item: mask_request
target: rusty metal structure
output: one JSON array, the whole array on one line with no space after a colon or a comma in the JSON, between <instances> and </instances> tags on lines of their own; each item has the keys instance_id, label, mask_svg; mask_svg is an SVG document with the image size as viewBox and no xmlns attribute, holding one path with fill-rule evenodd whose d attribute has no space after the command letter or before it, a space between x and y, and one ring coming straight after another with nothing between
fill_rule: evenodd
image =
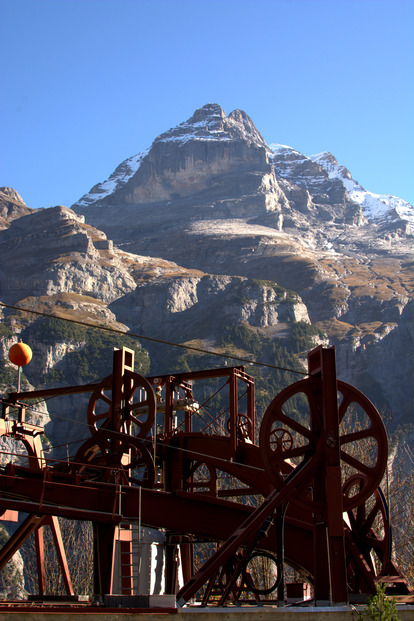
<instances>
[{"instance_id":1,"label":"rusty metal structure","mask_svg":"<svg viewBox=\"0 0 414 621\"><path fill-rule=\"evenodd\" d=\"M101 598L113 594L115 570L120 574L118 593L133 595L134 540L137 524L162 530L166 538L166 570L164 592L176 594L179 607L198 597L205 606L260 601L268 597L283 603L285 590L284 566L290 566L312 585L314 602L345 603L372 593L380 579L394 595L408 593L407 584L391 557L391 533L386 502L380 486L387 463L388 452L386 431L376 408L361 392L336 377L335 349L319 347L308 353L308 376L284 389L269 405L258 430L256 423L254 381L241 366L145 378L134 371L134 352L124 348L114 352L113 373L102 381L84 386L15 393L2 400L0 435L19 437L27 449L27 461L21 466L12 459L0 469L0 513L19 511L29 514L0 551L0 570L32 532L36 539L39 594L46 594L43 529L47 524L52 530L67 594L74 595L57 517L92 521L94 536L94 594ZM61 461L48 460L43 453L41 439L44 430L25 421L25 400L83 393L90 395L86 417L90 435L73 456ZM214 395L220 395L220 407L209 413L207 397L202 404L196 394L197 384L214 386ZM120 542L121 567L116 569L115 540ZM197 549L202 543L209 553L196 563ZM266 577L254 569L267 566Z\"/></svg>"}]
</instances>

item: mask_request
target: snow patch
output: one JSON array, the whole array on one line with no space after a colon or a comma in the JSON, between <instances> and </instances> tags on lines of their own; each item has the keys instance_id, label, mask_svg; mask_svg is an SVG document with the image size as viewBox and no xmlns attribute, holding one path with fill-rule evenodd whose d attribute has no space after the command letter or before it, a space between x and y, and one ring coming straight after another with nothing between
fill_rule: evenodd
<instances>
[{"instance_id":1,"label":"snow patch","mask_svg":"<svg viewBox=\"0 0 414 621\"><path fill-rule=\"evenodd\" d=\"M76 204L78 206L87 206L108 196L125 185L138 170L143 160L150 150L146 148L146 150L127 159L119 165L107 180L94 186L89 193L85 194Z\"/></svg>"},{"instance_id":2,"label":"snow patch","mask_svg":"<svg viewBox=\"0 0 414 621\"><path fill-rule=\"evenodd\" d=\"M400 198L390 195L382 195L367 191L354 181L345 167L341 166L331 154L327 152L323 152L318 154L310 156L310 159L325 169L328 173L330 179L338 179L342 181L351 199L362 207L364 216L369 220L375 221L379 223L404 220L409 223L411 231L414 232L414 210L412 205Z\"/></svg>"},{"instance_id":3,"label":"snow patch","mask_svg":"<svg viewBox=\"0 0 414 621\"><path fill-rule=\"evenodd\" d=\"M270 155L270 157L273 157L281 153L288 153L288 152L299 156L300 158L307 159L309 159L305 156L291 147L290 146L276 143L272 143L268 145L270 150L273 152Z\"/></svg>"},{"instance_id":4,"label":"snow patch","mask_svg":"<svg viewBox=\"0 0 414 621\"><path fill-rule=\"evenodd\" d=\"M297 151L289 146L275 143L273 143L269 145L271 151L268 155L269 160L273 165L277 174L282 178L286 179L289 176L294 182L297 180L304 180L308 184L314 185L314 176L313 172L309 173L306 164L311 162L310 158ZM318 178L316 182L317 184L320 180ZM300 165L305 164L305 166Z\"/></svg>"},{"instance_id":5,"label":"snow patch","mask_svg":"<svg viewBox=\"0 0 414 621\"><path fill-rule=\"evenodd\" d=\"M180 135L173 135L162 138L158 141L163 142L187 143L187 142L196 140L201 141L214 141L219 140L221 141L226 140L230 141L232 138L222 131L217 131L212 130L207 133L201 135L196 133L188 133Z\"/></svg>"},{"instance_id":6,"label":"snow patch","mask_svg":"<svg viewBox=\"0 0 414 621\"><path fill-rule=\"evenodd\" d=\"M271 143L268 147L272 150L268 155L277 172L283 170L282 176L286 175L292 179L302 179L304 175L300 174L300 166L303 162L312 161L321 167L328 175L329 179L336 179L342 182L351 200L360 205L364 216L370 221L378 224L382 224L403 221L408 224L408 233L414 233L414 209L411 204L398 197L390 195L381 195L365 190L352 178L351 174L344 166L340 165L332 154L326 151L307 157L291 147L276 143ZM278 158L283 164L278 165Z\"/></svg>"},{"instance_id":7,"label":"snow patch","mask_svg":"<svg viewBox=\"0 0 414 621\"><path fill-rule=\"evenodd\" d=\"M187 121L181 123L177 126L158 136L155 142L170 142L182 144L192 141L201 141L205 142L218 141L231 141L235 139L235 135L250 139L262 141L261 137L255 133L253 126L248 126L251 122L249 118L239 111L234 111L227 118L219 106L206 107L196 112L194 116ZM200 118L198 113L202 114L202 119L193 121L194 117ZM231 116L234 112L239 112L235 119Z\"/></svg>"},{"instance_id":8,"label":"snow patch","mask_svg":"<svg viewBox=\"0 0 414 621\"><path fill-rule=\"evenodd\" d=\"M230 135L221 128L215 130L214 126L223 121L222 117L216 114L207 115L202 121L192 122L187 121L157 137L156 142L165 142L186 143L195 140L202 141L231 140Z\"/></svg>"}]
</instances>

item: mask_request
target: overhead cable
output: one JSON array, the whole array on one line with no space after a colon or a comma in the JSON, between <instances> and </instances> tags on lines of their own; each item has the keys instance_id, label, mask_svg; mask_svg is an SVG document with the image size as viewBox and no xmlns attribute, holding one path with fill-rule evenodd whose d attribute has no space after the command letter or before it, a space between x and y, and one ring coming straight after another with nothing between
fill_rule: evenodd
<instances>
[{"instance_id":1,"label":"overhead cable","mask_svg":"<svg viewBox=\"0 0 414 621\"><path fill-rule=\"evenodd\" d=\"M107 326L97 325L82 321L60 316L11 305L0 302L0 306L10 309L23 312L30 313L45 317L69 322L90 328L102 330L148 341L197 352L223 358L246 363L252 365L270 368L304 376L308 376L307 372L297 370L270 364L228 354L224 354L214 351L164 340L153 337L145 336L130 332L125 332L121 330Z\"/></svg>"}]
</instances>

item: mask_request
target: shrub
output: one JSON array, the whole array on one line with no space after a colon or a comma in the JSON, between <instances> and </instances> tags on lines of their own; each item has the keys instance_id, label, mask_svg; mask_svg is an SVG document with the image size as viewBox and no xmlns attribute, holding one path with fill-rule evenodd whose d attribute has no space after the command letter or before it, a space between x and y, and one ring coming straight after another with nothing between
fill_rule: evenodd
<instances>
[{"instance_id":1,"label":"shrub","mask_svg":"<svg viewBox=\"0 0 414 621\"><path fill-rule=\"evenodd\" d=\"M376 586L376 593L370 597L364 610L359 617L359 621L364 621L364 619L370 619L376 621L399 621L395 602L395 598L388 598L385 593L386 586L380 582Z\"/></svg>"}]
</instances>

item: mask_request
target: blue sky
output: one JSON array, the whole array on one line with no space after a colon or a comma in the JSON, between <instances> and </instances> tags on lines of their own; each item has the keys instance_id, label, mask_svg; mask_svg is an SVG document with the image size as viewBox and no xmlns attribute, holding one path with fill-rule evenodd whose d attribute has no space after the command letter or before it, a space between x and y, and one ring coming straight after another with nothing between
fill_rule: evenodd
<instances>
[{"instance_id":1,"label":"blue sky","mask_svg":"<svg viewBox=\"0 0 414 621\"><path fill-rule=\"evenodd\" d=\"M190 117L194 110L210 102L219 103L227 114L236 108L244 110L253 120L267 142L284 143L308 155L328 149L368 191L394 194L414 204L414 106L413 45L414 1L405 0L0 0L0 58L1 62L0 125L0 185L16 188L28 206L37 208L61 204L70 206L96 183L105 180L121 161L149 147L156 136Z\"/></svg>"}]
</instances>

